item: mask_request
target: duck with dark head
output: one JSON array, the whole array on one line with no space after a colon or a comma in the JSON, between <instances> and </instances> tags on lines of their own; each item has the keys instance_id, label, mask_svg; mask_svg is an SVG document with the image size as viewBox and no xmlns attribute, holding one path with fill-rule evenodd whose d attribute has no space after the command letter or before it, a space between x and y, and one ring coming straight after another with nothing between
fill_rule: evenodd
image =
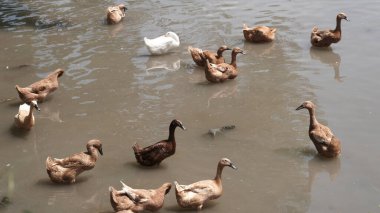
<instances>
[{"instance_id":1,"label":"duck with dark head","mask_svg":"<svg viewBox=\"0 0 380 213\"><path fill-rule=\"evenodd\" d=\"M144 148L140 148L138 144L137 143L132 147L134 151L135 156L138 163L144 166L150 166L159 165L165 158L169 157L175 153L176 149L175 131L176 127L179 127L184 130L186 129L183 125L181 121L175 119L170 123L169 130L169 134L168 139L160 141L152 145L148 146Z\"/></svg>"}]
</instances>

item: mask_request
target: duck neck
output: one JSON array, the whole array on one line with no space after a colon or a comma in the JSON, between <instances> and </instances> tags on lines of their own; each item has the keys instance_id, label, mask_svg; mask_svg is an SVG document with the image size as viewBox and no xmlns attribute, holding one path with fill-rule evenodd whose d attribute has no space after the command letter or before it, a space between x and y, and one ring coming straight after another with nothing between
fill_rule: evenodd
<instances>
[{"instance_id":1,"label":"duck neck","mask_svg":"<svg viewBox=\"0 0 380 213\"><path fill-rule=\"evenodd\" d=\"M236 68L237 66L236 61L237 57L237 53L236 52L232 52L231 57L231 61L230 65L231 65Z\"/></svg>"},{"instance_id":2,"label":"duck neck","mask_svg":"<svg viewBox=\"0 0 380 213\"><path fill-rule=\"evenodd\" d=\"M221 181L221 177L224 166L223 165L219 163L217 169L216 175L214 179L216 181Z\"/></svg>"},{"instance_id":3,"label":"duck neck","mask_svg":"<svg viewBox=\"0 0 380 213\"><path fill-rule=\"evenodd\" d=\"M99 154L98 155L98 151L94 146L91 146L87 147L88 154L93 158L96 160L97 159Z\"/></svg>"},{"instance_id":4,"label":"duck neck","mask_svg":"<svg viewBox=\"0 0 380 213\"><path fill-rule=\"evenodd\" d=\"M172 122L169 127L169 131L168 142L174 142L175 144L175 130L177 126L176 124Z\"/></svg>"},{"instance_id":5,"label":"duck neck","mask_svg":"<svg viewBox=\"0 0 380 213\"><path fill-rule=\"evenodd\" d=\"M217 54L218 59L219 58L223 56L222 55L224 51L224 49L218 49Z\"/></svg>"},{"instance_id":6,"label":"duck neck","mask_svg":"<svg viewBox=\"0 0 380 213\"><path fill-rule=\"evenodd\" d=\"M308 108L309 113L310 117L310 122L309 129L312 129L317 126L318 122L315 115L315 109L313 108Z\"/></svg>"},{"instance_id":7,"label":"duck neck","mask_svg":"<svg viewBox=\"0 0 380 213\"><path fill-rule=\"evenodd\" d=\"M340 32L341 34L341 20L338 16L336 19L336 27L334 31L335 32Z\"/></svg>"}]
</instances>

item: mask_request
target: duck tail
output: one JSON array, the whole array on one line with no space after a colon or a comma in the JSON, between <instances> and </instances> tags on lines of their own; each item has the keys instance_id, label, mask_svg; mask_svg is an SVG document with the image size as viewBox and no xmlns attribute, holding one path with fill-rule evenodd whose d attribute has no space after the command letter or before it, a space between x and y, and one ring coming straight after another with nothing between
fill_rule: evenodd
<instances>
[{"instance_id":1,"label":"duck tail","mask_svg":"<svg viewBox=\"0 0 380 213\"><path fill-rule=\"evenodd\" d=\"M135 155L139 154L141 149L140 148L138 144L136 142L132 147L134 151Z\"/></svg>"},{"instance_id":2,"label":"duck tail","mask_svg":"<svg viewBox=\"0 0 380 213\"><path fill-rule=\"evenodd\" d=\"M277 29L275 28L271 28L271 32L274 33L275 33Z\"/></svg>"},{"instance_id":3,"label":"duck tail","mask_svg":"<svg viewBox=\"0 0 380 213\"><path fill-rule=\"evenodd\" d=\"M177 192L179 192L183 190L183 188L179 185L177 181L174 181L175 188Z\"/></svg>"},{"instance_id":4,"label":"duck tail","mask_svg":"<svg viewBox=\"0 0 380 213\"><path fill-rule=\"evenodd\" d=\"M249 29L248 28L248 27L244 22L243 24L243 30Z\"/></svg>"},{"instance_id":5,"label":"duck tail","mask_svg":"<svg viewBox=\"0 0 380 213\"><path fill-rule=\"evenodd\" d=\"M312 30L313 34L314 33L318 31L318 29L315 25Z\"/></svg>"}]
</instances>

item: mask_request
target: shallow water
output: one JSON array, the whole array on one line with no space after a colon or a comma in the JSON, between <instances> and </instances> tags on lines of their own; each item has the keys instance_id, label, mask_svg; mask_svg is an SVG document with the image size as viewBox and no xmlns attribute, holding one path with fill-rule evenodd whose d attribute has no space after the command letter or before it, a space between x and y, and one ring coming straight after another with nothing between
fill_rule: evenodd
<instances>
[{"instance_id":1,"label":"shallow water","mask_svg":"<svg viewBox=\"0 0 380 213\"><path fill-rule=\"evenodd\" d=\"M216 5L212 2L193 0L165 1L127 1L128 12L124 21L116 26L106 26L103 19L105 8L114 2L69 0L41 1L18 1L8 0L0 2L0 119L0 199L8 196L10 203L0 205L1 212L112 212L107 186L121 187L119 179L136 188L156 188L164 182L177 181L184 184L214 177L217 161L222 157L228 157L240 168L236 171L226 167L223 174L224 193L222 197L207 204L202 212L379 212L380 178L377 135L380 118L377 108L380 104L377 80L379 63L377 53L380 46L376 39L380 34L380 29L371 26L379 15L380 4L369 1L347 2L307 1L221 1ZM59 67L65 69L65 73L60 79L60 88L45 102L40 105L42 111L36 114L36 126L26 134L11 127L20 102L14 88L15 84L26 86ZM187 51L189 45L214 50L223 44L244 48L248 54L238 56L239 75L235 80L216 85L207 83L202 69L195 66ZM95 168L80 175L75 185L52 185L45 171L46 156L63 157L85 150L86 141L97 137L103 142L104 156L100 157ZM320 122L328 125L342 141L342 155L333 161L318 158L308 137L308 112L294 110L305 100L312 100L317 106L317 115ZM131 147L135 143L145 146L166 138L170 121L175 118L182 120L188 131L176 130L177 153L155 168L143 168L136 164ZM326 51L310 48L309 35L312 27L333 28L336 14L343 10L351 21L343 23L343 40ZM177 32L181 40L181 47L166 56L150 56L142 41L144 36L151 38L169 31ZM252 25L263 24L276 27L278 33L274 43L256 45L244 42L241 30L243 22ZM173 189L167 196L161 212L179 212ZM214 138L207 135L208 129L233 124L236 128Z\"/></svg>"}]
</instances>

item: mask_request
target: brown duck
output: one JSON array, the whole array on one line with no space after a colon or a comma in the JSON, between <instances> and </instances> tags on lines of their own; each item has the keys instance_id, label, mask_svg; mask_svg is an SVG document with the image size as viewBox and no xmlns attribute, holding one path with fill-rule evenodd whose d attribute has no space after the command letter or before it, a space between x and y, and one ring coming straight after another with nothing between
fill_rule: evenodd
<instances>
[{"instance_id":1,"label":"brown duck","mask_svg":"<svg viewBox=\"0 0 380 213\"><path fill-rule=\"evenodd\" d=\"M65 71L61 69L57 69L45 78L32 84L28 86L23 88L16 85L15 87L21 100L24 102L29 103L33 100L37 100L40 102L44 101L47 95L53 92L57 89L59 85L58 83L58 79L64 72Z\"/></svg>"},{"instance_id":2,"label":"brown duck","mask_svg":"<svg viewBox=\"0 0 380 213\"><path fill-rule=\"evenodd\" d=\"M148 189L150 190L142 189L134 189L121 182L123 186L122 190L118 191L113 188L114 187L109 187L110 195L110 201L113 208L116 212L129 212L134 213L141 212L146 210L152 212L157 211L163 207L165 195L170 191L171 187L171 183L165 183L157 189Z\"/></svg>"},{"instance_id":3,"label":"brown duck","mask_svg":"<svg viewBox=\"0 0 380 213\"><path fill-rule=\"evenodd\" d=\"M103 154L101 141L95 139L91 139L93 140L88 141L86 147L88 152L83 152L72 155L72 156L61 159L54 158L48 157L46 161L46 166L47 172L51 180L56 183L74 183L76 180L76 176L77 176L84 171L94 169L98 156L98 151L102 156Z\"/></svg>"},{"instance_id":4,"label":"brown duck","mask_svg":"<svg viewBox=\"0 0 380 213\"><path fill-rule=\"evenodd\" d=\"M175 131L176 127L179 127L184 130L186 129L183 125L181 121L175 119L170 123L169 130L169 136L167 140L163 140L144 148L140 148L138 144L137 143L132 147L134 151L135 157L138 163L144 166L149 166L158 165L166 158L174 154L176 149Z\"/></svg>"},{"instance_id":5,"label":"brown duck","mask_svg":"<svg viewBox=\"0 0 380 213\"><path fill-rule=\"evenodd\" d=\"M40 108L39 108L36 100L34 100L30 102L30 105L26 103L22 104L19 108L18 114L15 115L15 125L19 128L30 130L35 124L35 119L33 113L34 108L40 111Z\"/></svg>"},{"instance_id":6,"label":"brown duck","mask_svg":"<svg viewBox=\"0 0 380 213\"><path fill-rule=\"evenodd\" d=\"M226 63L216 64L211 64L208 59L203 59L206 61L205 72L205 76L207 80L213 83L219 83L223 82L228 79L233 79L237 77L238 73L237 66L236 62L237 54L242 53L240 54L245 54L243 50L238 47L234 47L232 51L231 56L231 62L230 64Z\"/></svg>"},{"instance_id":7,"label":"brown duck","mask_svg":"<svg viewBox=\"0 0 380 213\"><path fill-rule=\"evenodd\" d=\"M110 25L119 23L125 16L125 12L127 9L124 4L121 4L117 6L108 7L107 10L107 14L106 21L107 19L107 24L111 24Z\"/></svg>"},{"instance_id":8,"label":"brown duck","mask_svg":"<svg viewBox=\"0 0 380 213\"><path fill-rule=\"evenodd\" d=\"M270 42L274 40L275 38L276 29L265 26L258 26L253 28L249 28L246 24L243 24L243 34L246 40L252 42L259 43L266 42Z\"/></svg>"},{"instance_id":9,"label":"brown duck","mask_svg":"<svg viewBox=\"0 0 380 213\"><path fill-rule=\"evenodd\" d=\"M188 47L188 50L192 57L194 62L199 66L205 66L206 64L205 60L202 59L204 58L208 59L210 63L217 64L224 63L225 61L224 57L223 56L223 52L226 50L231 50L231 48L230 48L225 45L222 45L217 51L217 53L208 50L204 50L197 48L195 48L191 46Z\"/></svg>"},{"instance_id":10,"label":"brown duck","mask_svg":"<svg viewBox=\"0 0 380 213\"><path fill-rule=\"evenodd\" d=\"M297 108L296 110L298 110L306 108L309 112L310 117L309 134L310 139L311 139L315 146L319 154L325 157L330 157L328 158L336 157L340 154L341 150L340 140L336 137L328 127L321 124L317 121L315 114L315 110L316 106L310 101L305 101L302 105Z\"/></svg>"},{"instance_id":11,"label":"brown duck","mask_svg":"<svg viewBox=\"0 0 380 213\"><path fill-rule=\"evenodd\" d=\"M320 30L316 27L313 28L311 34L311 44L316 47L329 47L332 43L336 43L340 41L341 39L342 34L341 29L341 20L343 19L347 21L348 21L347 16L343 13L339 13L336 18L336 28L333 30Z\"/></svg>"},{"instance_id":12,"label":"brown duck","mask_svg":"<svg viewBox=\"0 0 380 213\"><path fill-rule=\"evenodd\" d=\"M228 166L234 169L238 169L230 160L226 158L222 158L219 162L217 168L217 172L215 178L210 180L204 180L193 183L189 185L179 185L175 180L175 190L177 202L181 207L186 208L196 208L201 211L204 203L209 200L213 200L219 198L222 194L223 190L221 177L222 171L225 166Z\"/></svg>"}]
</instances>

